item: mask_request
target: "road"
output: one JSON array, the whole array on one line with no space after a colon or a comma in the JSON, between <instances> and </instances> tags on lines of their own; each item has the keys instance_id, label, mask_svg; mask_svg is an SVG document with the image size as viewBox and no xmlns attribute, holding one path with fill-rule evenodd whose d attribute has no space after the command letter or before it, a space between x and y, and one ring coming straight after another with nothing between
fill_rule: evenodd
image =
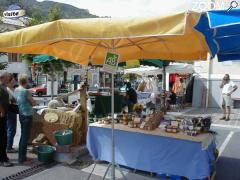
<instances>
[{"instance_id":1,"label":"road","mask_svg":"<svg viewBox=\"0 0 240 180\"><path fill-rule=\"evenodd\" d=\"M239 142L240 136L240 128L219 127L213 127L212 129L216 131L218 133L217 138L217 147L219 151L219 157L217 161L216 168L217 173L216 178L216 180L240 180L240 170L239 172L240 166L240 140Z\"/></svg>"}]
</instances>

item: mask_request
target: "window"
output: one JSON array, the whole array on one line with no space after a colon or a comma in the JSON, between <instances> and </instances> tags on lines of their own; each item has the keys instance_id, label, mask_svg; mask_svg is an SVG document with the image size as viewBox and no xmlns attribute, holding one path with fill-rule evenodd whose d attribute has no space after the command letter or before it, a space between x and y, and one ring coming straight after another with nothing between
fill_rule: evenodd
<instances>
[{"instance_id":1,"label":"window","mask_svg":"<svg viewBox=\"0 0 240 180\"><path fill-rule=\"evenodd\" d=\"M21 62L20 57L20 55L15 53L8 53L8 61L9 63L14 62Z\"/></svg>"}]
</instances>

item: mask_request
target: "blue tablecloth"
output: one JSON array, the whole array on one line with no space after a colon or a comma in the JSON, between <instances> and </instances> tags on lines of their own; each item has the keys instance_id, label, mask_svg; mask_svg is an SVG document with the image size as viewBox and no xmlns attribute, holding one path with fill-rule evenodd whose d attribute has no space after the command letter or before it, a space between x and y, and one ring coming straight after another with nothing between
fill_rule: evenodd
<instances>
[{"instance_id":1,"label":"blue tablecloth","mask_svg":"<svg viewBox=\"0 0 240 180\"><path fill-rule=\"evenodd\" d=\"M215 143L213 141L206 150L202 150L201 143L159 136L140 133L129 132L120 130L115 130L115 136L116 144L115 148L116 154L116 162L121 165L140 170L161 174L166 174L182 176L192 179L202 179L208 177L212 171L215 159L214 156ZM92 126L89 126L87 138L87 147L94 160L102 160L111 162L111 129Z\"/></svg>"}]
</instances>

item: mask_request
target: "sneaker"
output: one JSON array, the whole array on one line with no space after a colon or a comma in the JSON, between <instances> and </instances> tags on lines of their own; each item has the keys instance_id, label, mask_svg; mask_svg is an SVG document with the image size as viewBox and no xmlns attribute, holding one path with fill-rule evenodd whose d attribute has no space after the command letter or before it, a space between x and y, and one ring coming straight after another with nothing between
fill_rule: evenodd
<instances>
[{"instance_id":1,"label":"sneaker","mask_svg":"<svg viewBox=\"0 0 240 180\"><path fill-rule=\"evenodd\" d=\"M5 167L12 167L14 165L10 162L6 161L7 162L0 162L0 166Z\"/></svg>"},{"instance_id":2,"label":"sneaker","mask_svg":"<svg viewBox=\"0 0 240 180\"><path fill-rule=\"evenodd\" d=\"M220 120L226 120L226 117L221 117Z\"/></svg>"},{"instance_id":3,"label":"sneaker","mask_svg":"<svg viewBox=\"0 0 240 180\"><path fill-rule=\"evenodd\" d=\"M9 153L17 153L18 151L17 150L12 148L13 149L7 149L6 152Z\"/></svg>"}]
</instances>

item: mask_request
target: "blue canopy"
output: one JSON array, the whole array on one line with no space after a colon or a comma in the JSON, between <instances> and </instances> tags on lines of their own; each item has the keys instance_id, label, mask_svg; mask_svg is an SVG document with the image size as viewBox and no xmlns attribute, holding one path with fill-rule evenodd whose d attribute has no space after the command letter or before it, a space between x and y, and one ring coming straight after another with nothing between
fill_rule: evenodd
<instances>
[{"instance_id":1,"label":"blue canopy","mask_svg":"<svg viewBox=\"0 0 240 180\"><path fill-rule=\"evenodd\" d=\"M199 31L204 35L207 42L213 58L216 54L218 56L218 60L220 61L235 60L240 60L240 9L235 9L228 11L224 10L220 10L210 11L202 14L198 23L195 27L198 31Z\"/></svg>"}]
</instances>

